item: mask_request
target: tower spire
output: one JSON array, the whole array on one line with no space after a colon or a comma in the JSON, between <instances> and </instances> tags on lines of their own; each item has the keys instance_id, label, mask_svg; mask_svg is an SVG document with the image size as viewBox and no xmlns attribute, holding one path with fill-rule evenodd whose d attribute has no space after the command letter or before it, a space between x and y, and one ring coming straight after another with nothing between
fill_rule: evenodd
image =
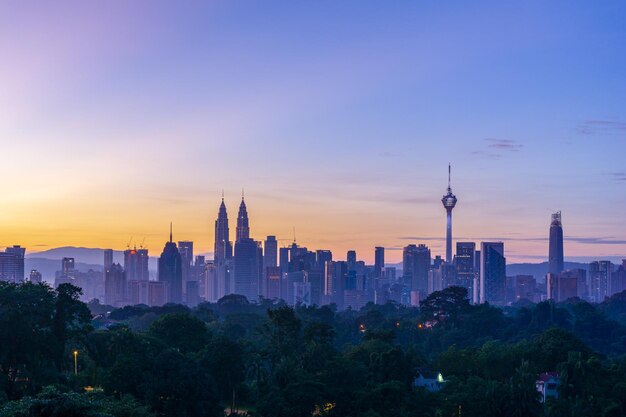
<instances>
[{"instance_id":1,"label":"tower spire","mask_svg":"<svg viewBox=\"0 0 626 417\"><path fill-rule=\"evenodd\" d=\"M449 163L449 171L448 186L449 191L451 188L451 163Z\"/></svg>"},{"instance_id":2,"label":"tower spire","mask_svg":"<svg viewBox=\"0 0 626 417\"><path fill-rule=\"evenodd\" d=\"M224 191L223 187L221 192L222 202L224 202Z\"/></svg>"},{"instance_id":3,"label":"tower spire","mask_svg":"<svg viewBox=\"0 0 626 417\"><path fill-rule=\"evenodd\" d=\"M172 226L172 222L170 222L170 244L173 240Z\"/></svg>"},{"instance_id":4,"label":"tower spire","mask_svg":"<svg viewBox=\"0 0 626 417\"><path fill-rule=\"evenodd\" d=\"M244 199L244 189L242 186L242 202Z\"/></svg>"}]
</instances>

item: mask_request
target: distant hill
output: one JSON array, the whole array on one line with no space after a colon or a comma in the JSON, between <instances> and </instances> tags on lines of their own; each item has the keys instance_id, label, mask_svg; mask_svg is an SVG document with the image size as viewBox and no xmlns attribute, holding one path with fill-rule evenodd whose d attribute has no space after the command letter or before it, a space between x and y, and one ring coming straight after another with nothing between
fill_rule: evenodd
<instances>
[{"instance_id":1,"label":"distant hill","mask_svg":"<svg viewBox=\"0 0 626 417\"><path fill-rule=\"evenodd\" d=\"M511 264L507 265L507 276L524 275L533 275L538 282L545 282L545 276L548 272L548 261L536 264L532 263L527 263ZM586 271L588 270L588 263L570 262L564 262L565 269L582 269Z\"/></svg>"},{"instance_id":2,"label":"distant hill","mask_svg":"<svg viewBox=\"0 0 626 417\"><path fill-rule=\"evenodd\" d=\"M102 267L104 260L104 249L66 246L39 252L27 253L26 258L36 258L55 259L60 260L65 257L69 257L74 258L76 262L99 265ZM114 262L119 263L123 263L123 251L113 251Z\"/></svg>"},{"instance_id":3,"label":"distant hill","mask_svg":"<svg viewBox=\"0 0 626 417\"><path fill-rule=\"evenodd\" d=\"M25 262L25 278L27 278L31 270L35 269L41 273L43 280L53 284L55 277L55 272L61 270L61 261L56 259L49 259L33 257L26 257ZM100 264L92 264L77 262L79 263L75 263L75 268L80 271L87 271L90 269L98 271L102 271L104 265Z\"/></svg>"}]
</instances>

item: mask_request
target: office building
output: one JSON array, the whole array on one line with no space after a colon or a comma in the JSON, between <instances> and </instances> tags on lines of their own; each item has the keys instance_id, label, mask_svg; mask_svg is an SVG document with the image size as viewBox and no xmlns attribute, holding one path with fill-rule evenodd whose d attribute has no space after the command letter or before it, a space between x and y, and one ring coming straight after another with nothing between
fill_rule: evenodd
<instances>
[{"instance_id":1,"label":"office building","mask_svg":"<svg viewBox=\"0 0 626 417\"><path fill-rule=\"evenodd\" d=\"M420 292L421 299L426 297L428 290L428 271L430 270L432 261L430 249L425 244L414 245L416 244L410 244L403 249L403 266L404 284L409 290Z\"/></svg>"},{"instance_id":2,"label":"office building","mask_svg":"<svg viewBox=\"0 0 626 417\"><path fill-rule=\"evenodd\" d=\"M614 270L614 265L609 261L596 261L589 264L589 296L591 300L598 303L602 302L606 298L612 296L610 285L611 277Z\"/></svg>"},{"instance_id":3,"label":"office building","mask_svg":"<svg viewBox=\"0 0 626 417\"><path fill-rule=\"evenodd\" d=\"M167 288L167 302L179 304L183 302L182 279L182 259L176 244L172 239L172 235L171 224L170 227L170 239L165 245L162 253L158 260L158 281L164 283Z\"/></svg>"},{"instance_id":4,"label":"office building","mask_svg":"<svg viewBox=\"0 0 626 417\"><path fill-rule=\"evenodd\" d=\"M454 262L456 273L456 284L465 288L468 290L468 297L471 299L473 295L473 291L475 272L474 266L475 260L476 244L473 242L456 242L456 254L454 258Z\"/></svg>"},{"instance_id":5,"label":"office building","mask_svg":"<svg viewBox=\"0 0 626 417\"><path fill-rule=\"evenodd\" d=\"M260 267L262 260L260 246L258 242L248 238L242 238L236 241L233 261L234 277L234 284L233 293L245 296L249 301L253 301L257 300L259 295Z\"/></svg>"},{"instance_id":6,"label":"office building","mask_svg":"<svg viewBox=\"0 0 626 417\"><path fill-rule=\"evenodd\" d=\"M194 279L191 275L194 258L193 251L193 242L189 241L178 241L178 249L181 256L182 266L182 280L183 296L187 296L186 295L187 282Z\"/></svg>"},{"instance_id":7,"label":"office building","mask_svg":"<svg viewBox=\"0 0 626 417\"><path fill-rule=\"evenodd\" d=\"M65 257L63 258L62 259L62 268L61 270L63 274L70 274L75 271L75 259L70 257Z\"/></svg>"},{"instance_id":8,"label":"office building","mask_svg":"<svg viewBox=\"0 0 626 417\"><path fill-rule=\"evenodd\" d=\"M104 264L103 262L104 268L105 270L110 267L113 263L113 250L111 249L105 249L104 252Z\"/></svg>"},{"instance_id":9,"label":"office building","mask_svg":"<svg viewBox=\"0 0 626 417\"><path fill-rule=\"evenodd\" d=\"M36 270L32 269L29 275L29 280L30 282L35 284L43 282L42 281L42 274Z\"/></svg>"},{"instance_id":10,"label":"office building","mask_svg":"<svg viewBox=\"0 0 626 417\"><path fill-rule=\"evenodd\" d=\"M383 276L383 270L385 266L385 251L384 247L375 247L375 255L374 260L375 258L374 267L374 277L379 278Z\"/></svg>"},{"instance_id":11,"label":"office building","mask_svg":"<svg viewBox=\"0 0 626 417\"><path fill-rule=\"evenodd\" d=\"M561 213L560 211L553 214L550 227L549 240L549 273L557 274L564 270L563 236L563 232L561 220Z\"/></svg>"},{"instance_id":12,"label":"office building","mask_svg":"<svg viewBox=\"0 0 626 417\"><path fill-rule=\"evenodd\" d=\"M481 242L481 249L480 278L480 303L490 302L490 304L501 305L505 304L506 284L506 259L504 255L504 244L501 242Z\"/></svg>"},{"instance_id":13,"label":"office building","mask_svg":"<svg viewBox=\"0 0 626 417\"><path fill-rule=\"evenodd\" d=\"M15 244L14 246L6 248L4 252L0 252L0 280L15 283L20 283L24 281L24 264L25 248Z\"/></svg>"},{"instance_id":14,"label":"office building","mask_svg":"<svg viewBox=\"0 0 626 417\"><path fill-rule=\"evenodd\" d=\"M124 267L129 281L149 281L149 273L148 266L149 258L147 249L135 249L137 248L124 251Z\"/></svg>"},{"instance_id":15,"label":"office building","mask_svg":"<svg viewBox=\"0 0 626 417\"><path fill-rule=\"evenodd\" d=\"M121 265L115 263L105 270L105 304L117 307L121 307L126 304L127 294L127 281L125 272Z\"/></svg>"},{"instance_id":16,"label":"office building","mask_svg":"<svg viewBox=\"0 0 626 417\"><path fill-rule=\"evenodd\" d=\"M264 245L264 267L274 267L278 266L278 243L275 236L267 236Z\"/></svg>"},{"instance_id":17,"label":"office building","mask_svg":"<svg viewBox=\"0 0 626 417\"><path fill-rule=\"evenodd\" d=\"M569 274L555 273L549 272L546 277L546 287L547 299L551 299L557 302L561 302L570 298L574 298L578 296L578 281L577 277Z\"/></svg>"}]
</instances>

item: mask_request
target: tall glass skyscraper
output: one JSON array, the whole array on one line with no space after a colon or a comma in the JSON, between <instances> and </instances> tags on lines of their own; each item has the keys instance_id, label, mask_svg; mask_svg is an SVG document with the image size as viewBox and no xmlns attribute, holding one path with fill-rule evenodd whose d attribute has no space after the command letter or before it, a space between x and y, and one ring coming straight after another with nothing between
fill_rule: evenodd
<instances>
[{"instance_id":1,"label":"tall glass skyscraper","mask_svg":"<svg viewBox=\"0 0 626 417\"><path fill-rule=\"evenodd\" d=\"M480 303L488 302L492 304L501 305L505 303L506 285L506 259L504 256L504 244L501 242L481 242L480 287Z\"/></svg>"},{"instance_id":2,"label":"tall glass skyscraper","mask_svg":"<svg viewBox=\"0 0 626 417\"><path fill-rule=\"evenodd\" d=\"M563 232L561 220L561 213L560 211L553 214L550 227L549 240L549 273L557 274L564 270L563 236Z\"/></svg>"}]
</instances>

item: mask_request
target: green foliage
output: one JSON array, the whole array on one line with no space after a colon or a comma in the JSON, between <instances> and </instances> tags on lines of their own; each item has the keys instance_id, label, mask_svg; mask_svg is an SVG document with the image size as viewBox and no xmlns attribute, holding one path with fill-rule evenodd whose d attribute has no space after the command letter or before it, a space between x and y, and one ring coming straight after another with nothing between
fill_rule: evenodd
<instances>
[{"instance_id":1,"label":"green foliage","mask_svg":"<svg viewBox=\"0 0 626 417\"><path fill-rule=\"evenodd\" d=\"M488 305L469 305L464 288L452 287L429 295L418 310L391 303L381 306L369 303L362 310L337 312L333 306L288 308L284 303L265 299L256 305L237 295L226 296L216 304L204 303L193 309L171 304L161 307L131 306L103 315L110 307L90 303L91 310L97 313L100 330L91 328L88 306L78 301L78 288L61 285L56 291L45 285L0 283L0 404L0 416L116 416L211 417L234 411L256 417L311 417L462 416L466 417L613 416L626 415L626 360L626 328L611 319L626 311L626 298L614 297L597 306L576 299L563 303L520 304L503 309ZM538 373L557 370L561 375L560 398L541 404L534 384ZM446 380L438 393L413 385L418 370L441 372ZM72 350L78 349L78 375L74 376ZM84 393L84 386L96 387L99 393Z\"/></svg>"}]
</instances>

